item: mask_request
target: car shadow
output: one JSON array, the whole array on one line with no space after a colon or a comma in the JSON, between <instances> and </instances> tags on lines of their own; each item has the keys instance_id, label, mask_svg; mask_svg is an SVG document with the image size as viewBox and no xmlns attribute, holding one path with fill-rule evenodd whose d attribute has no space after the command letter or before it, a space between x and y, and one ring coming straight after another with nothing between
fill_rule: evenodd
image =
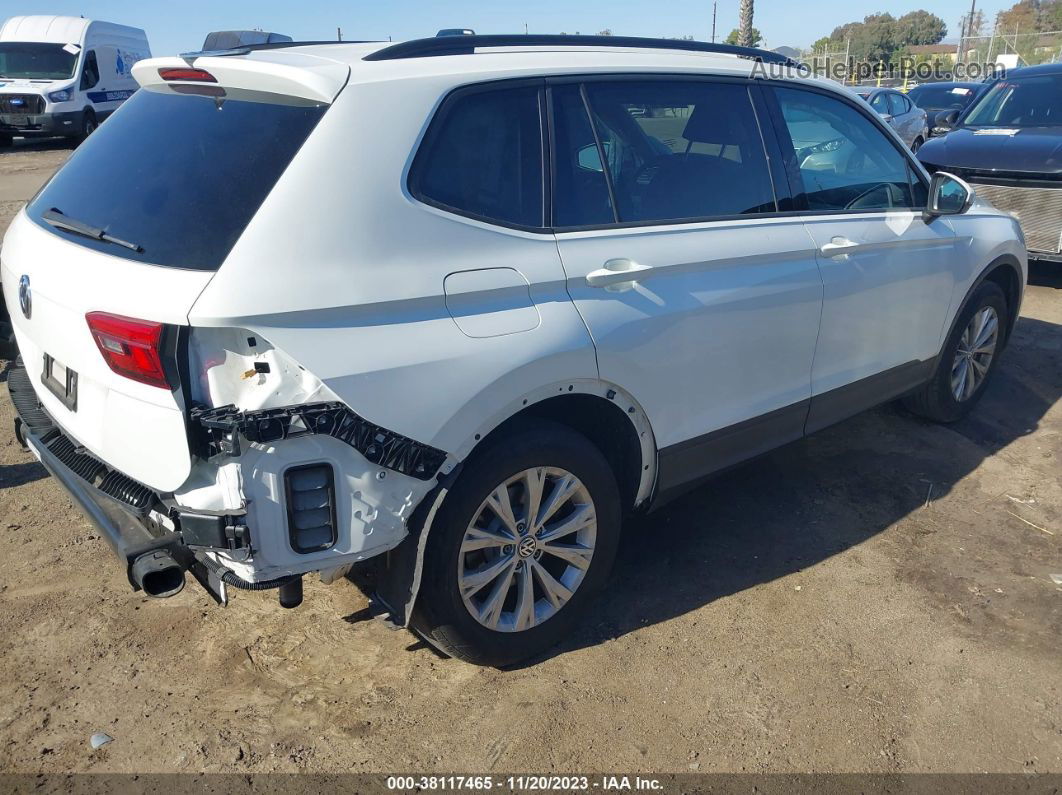
<instances>
[{"instance_id":1,"label":"car shadow","mask_svg":"<svg viewBox=\"0 0 1062 795\"><path fill-rule=\"evenodd\" d=\"M947 493L952 485L1017 438L1034 431L1047 411L1062 397L1062 326L1021 317L996 375L974 413L949 428L969 441L940 448L938 434L926 432L932 425L894 404L875 409L725 473L656 512L631 518L626 525L613 573L580 630L545 655L519 665L524 667L579 648L606 642L645 626L669 620L741 591L806 569L875 536L917 509Z\"/></svg>"},{"instance_id":2,"label":"car shadow","mask_svg":"<svg viewBox=\"0 0 1062 795\"><path fill-rule=\"evenodd\" d=\"M34 461L12 464L0 465L0 489L12 488L34 482L48 477L49 473L39 462Z\"/></svg>"},{"instance_id":3,"label":"car shadow","mask_svg":"<svg viewBox=\"0 0 1062 795\"><path fill-rule=\"evenodd\" d=\"M63 150L71 150L76 148L77 140L63 137L38 139L34 138L15 138L13 145L9 147L0 148L0 155L6 154Z\"/></svg>"},{"instance_id":4,"label":"car shadow","mask_svg":"<svg viewBox=\"0 0 1062 795\"><path fill-rule=\"evenodd\" d=\"M1029 276L1028 281L1029 285L1058 289L1062 289L1062 262L1052 262L1041 260L1029 260Z\"/></svg>"}]
</instances>

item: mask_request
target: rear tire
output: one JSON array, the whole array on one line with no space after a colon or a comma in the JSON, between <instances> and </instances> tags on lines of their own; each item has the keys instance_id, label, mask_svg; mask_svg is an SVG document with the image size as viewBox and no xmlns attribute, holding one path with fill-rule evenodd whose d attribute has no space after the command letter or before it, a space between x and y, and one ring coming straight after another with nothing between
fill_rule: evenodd
<instances>
[{"instance_id":1,"label":"rear tire","mask_svg":"<svg viewBox=\"0 0 1062 795\"><path fill-rule=\"evenodd\" d=\"M936 422L945 423L956 422L967 415L981 398L990 379L996 369L1006 338L1009 321L1008 307L1002 289L993 282L984 282L978 287L962 309L944 346L935 373L931 380L918 391L903 400L904 406L914 413Z\"/></svg>"},{"instance_id":2,"label":"rear tire","mask_svg":"<svg viewBox=\"0 0 1062 795\"><path fill-rule=\"evenodd\" d=\"M412 628L445 654L479 665L505 666L540 654L564 639L586 612L589 597L603 584L614 562L621 524L621 497L608 461L589 440L564 425L534 419L491 441L468 462L435 518L426 544L423 579L411 622Z\"/></svg>"}]
</instances>

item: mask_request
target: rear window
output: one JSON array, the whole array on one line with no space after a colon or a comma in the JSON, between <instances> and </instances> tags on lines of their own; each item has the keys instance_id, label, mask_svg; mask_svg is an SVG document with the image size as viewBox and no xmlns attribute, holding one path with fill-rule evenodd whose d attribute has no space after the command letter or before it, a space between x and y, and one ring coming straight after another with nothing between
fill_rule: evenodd
<instances>
[{"instance_id":1,"label":"rear window","mask_svg":"<svg viewBox=\"0 0 1062 795\"><path fill-rule=\"evenodd\" d=\"M909 95L916 105L926 110L962 109L973 98L974 90L969 87L948 87L930 86L913 89Z\"/></svg>"},{"instance_id":2,"label":"rear window","mask_svg":"<svg viewBox=\"0 0 1062 795\"><path fill-rule=\"evenodd\" d=\"M105 253L150 264L200 270L216 270L326 110L328 105L274 95L209 87L195 90L216 92L219 96L177 93L165 88L139 90L80 147L28 207L28 214L39 225L76 243ZM50 210L138 247L139 251L54 227L41 217Z\"/></svg>"},{"instance_id":3,"label":"rear window","mask_svg":"<svg viewBox=\"0 0 1062 795\"><path fill-rule=\"evenodd\" d=\"M474 89L451 96L435 119L411 171L410 188L414 196L425 202L469 216L512 226L538 228L543 226L543 189L542 144L538 87L507 87L487 90Z\"/></svg>"}]
</instances>

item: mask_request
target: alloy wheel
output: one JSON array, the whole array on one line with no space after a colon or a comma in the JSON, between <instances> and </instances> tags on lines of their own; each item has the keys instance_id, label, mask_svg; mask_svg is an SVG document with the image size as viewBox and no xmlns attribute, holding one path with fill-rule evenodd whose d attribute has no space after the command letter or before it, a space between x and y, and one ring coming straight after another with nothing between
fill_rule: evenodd
<instances>
[{"instance_id":1,"label":"alloy wheel","mask_svg":"<svg viewBox=\"0 0 1062 795\"><path fill-rule=\"evenodd\" d=\"M960 338L951 373L951 384L953 397L960 403L973 396L986 377L991 365L997 346L999 335L999 321L997 311L992 306L985 306L975 313Z\"/></svg>"},{"instance_id":2,"label":"alloy wheel","mask_svg":"<svg viewBox=\"0 0 1062 795\"><path fill-rule=\"evenodd\" d=\"M569 602L583 582L594 554L597 531L596 509L586 486L573 474L561 468L535 467L518 473L497 486L482 503L463 535L458 560L458 584L465 607L480 624L494 631L517 632L531 629L548 620Z\"/></svg>"}]
</instances>

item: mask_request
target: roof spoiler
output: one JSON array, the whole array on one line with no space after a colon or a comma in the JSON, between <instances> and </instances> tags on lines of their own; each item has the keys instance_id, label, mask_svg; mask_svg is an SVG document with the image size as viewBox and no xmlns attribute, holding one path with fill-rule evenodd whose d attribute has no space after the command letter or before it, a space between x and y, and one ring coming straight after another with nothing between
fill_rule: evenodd
<instances>
[{"instance_id":1,"label":"roof spoiler","mask_svg":"<svg viewBox=\"0 0 1062 795\"><path fill-rule=\"evenodd\" d=\"M196 51L182 53L179 57L187 61L201 57L242 56L254 51L281 49L296 47L344 44L353 44L376 43L371 41L364 41L346 40L342 41L330 40L322 41L301 41L271 42L243 45L228 49Z\"/></svg>"}]
</instances>

